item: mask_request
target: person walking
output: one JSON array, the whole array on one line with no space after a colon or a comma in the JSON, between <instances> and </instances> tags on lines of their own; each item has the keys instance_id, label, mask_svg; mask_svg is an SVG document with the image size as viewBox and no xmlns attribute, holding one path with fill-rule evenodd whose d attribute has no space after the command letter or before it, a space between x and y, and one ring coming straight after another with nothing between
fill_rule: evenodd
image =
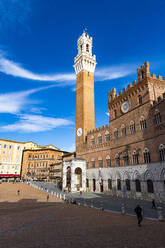
<instances>
[{"instance_id":1,"label":"person walking","mask_svg":"<svg viewBox=\"0 0 165 248\"><path fill-rule=\"evenodd\" d=\"M17 190L17 195L20 195L20 190Z\"/></svg>"},{"instance_id":2,"label":"person walking","mask_svg":"<svg viewBox=\"0 0 165 248\"><path fill-rule=\"evenodd\" d=\"M156 209L156 206L154 198L152 201L152 209Z\"/></svg>"},{"instance_id":3,"label":"person walking","mask_svg":"<svg viewBox=\"0 0 165 248\"><path fill-rule=\"evenodd\" d=\"M49 199L49 193L47 196L47 203Z\"/></svg>"},{"instance_id":4,"label":"person walking","mask_svg":"<svg viewBox=\"0 0 165 248\"><path fill-rule=\"evenodd\" d=\"M138 222L138 226L141 227L141 223L143 219L142 214L142 207L141 209L140 205L137 205L135 209L134 210L136 214Z\"/></svg>"}]
</instances>

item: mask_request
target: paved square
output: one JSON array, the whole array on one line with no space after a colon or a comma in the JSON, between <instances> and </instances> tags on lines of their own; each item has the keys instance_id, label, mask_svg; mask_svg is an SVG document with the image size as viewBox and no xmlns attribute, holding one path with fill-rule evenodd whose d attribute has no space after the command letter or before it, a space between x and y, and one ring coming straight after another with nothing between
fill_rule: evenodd
<instances>
[{"instance_id":1,"label":"paved square","mask_svg":"<svg viewBox=\"0 0 165 248\"><path fill-rule=\"evenodd\" d=\"M32 248L75 247L88 247L97 248L103 247L107 248L112 247L130 248L134 247L153 248L165 248L165 224L154 221L144 220L140 229L137 225L136 217L124 216L117 214L113 214L109 212L104 212L94 209L73 205L65 204L54 197L50 196L50 202L46 202L46 193L43 193L27 185L19 184L0 184L0 194L1 198L0 209L0 248L10 248ZM20 191L20 196L17 196L18 187ZM6 202L2 201L4 196Z\"/></svg>"}]
</instances>

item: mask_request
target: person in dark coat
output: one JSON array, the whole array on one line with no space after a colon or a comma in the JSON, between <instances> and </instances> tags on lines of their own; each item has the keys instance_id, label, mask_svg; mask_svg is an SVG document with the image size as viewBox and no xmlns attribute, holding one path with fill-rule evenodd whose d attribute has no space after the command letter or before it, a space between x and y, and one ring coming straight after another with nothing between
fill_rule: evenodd
<instances>
[{"instance_id":1,"label":"person in dark coat","mask_svg":"<svg viewBox=\"0 0 165 248\"><path fill-rule=\"evenodd\" d=\"M154 198L152 201L152 209L156 209L156 206Z\"/></svg>"},{"instance_id":2,"label":"person in dark coat","mask_svg":"<svg viewBox=\"0 0 165 248\"><path fill-rule=\"evenodd\" d=\"M140 205L137 205L135 209L134 210L136 214L138 222L138 225L140 228L142 220L143 219L142 214L142 207L141 209Z\"/></svg>"}]
</instances>

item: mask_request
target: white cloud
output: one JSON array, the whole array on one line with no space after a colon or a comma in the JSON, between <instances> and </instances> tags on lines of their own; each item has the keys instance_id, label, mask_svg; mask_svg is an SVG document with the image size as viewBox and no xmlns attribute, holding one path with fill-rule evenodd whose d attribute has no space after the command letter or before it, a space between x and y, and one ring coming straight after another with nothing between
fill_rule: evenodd
<instances>
[{"instance_id":1,"label":"white cloud","mask_svg":"<svg viewBox=\"0 0 165 248\"><path fill-rule=\"evenodd\" d=\"M19 77L32 80L41 81L47 81L52 82L50 81L57 82L65 82L65 84L73 84L75 79L76 78L74 73L65 73L48 75L44 74L36 74L30 71L25 69L19 64L12 61L8 59L3 56L3 52L1 52L0 61L0 71L8 75L13 75L11 76Z\"/></svg>"},{"instance_id":2,"label":"white cloud","mask_svg":"<svg viewBox=\"0 0 165 248\"><path fill-rule=\"evenodd\" d=\"M106 114L109 118L109 112L106 112Z\"/></svg>"},{"instance_id":3,"label":"white cloud","mask_svg":"<svg viewBox=\"0 0 165 248\"><path fill-rule=\"evenodd\" d=\"M0 113L6 113L15 114L20 113L20 111L24 109L26 104L32 103L33 102L28 99L29 95L30 95L39 91L47 89L54 87L53 85L50 86L42 87L34 89L23 91L18 92L14 92L2 94L0 94Z\"/></svg>"},{"instance_id":4,"label":"white cloud","mask_svg":"<svg viewBox=\"0 0 165 248\"><path fill-rule=\"evenodd\" d=\"M112 66L106 67L98 69L96 69L95 76L95 81L103 81L115 79L124 77L129 75L135 73L136 69L135 70L136 66L132 64L126 64L128 65L122 64L124 65Z\"/></svg>"},{"instance_id":5,"label":"white cloud","mask_svg":"<svg viewBox=\"0 0 165 248\"><path fill-rule=\"evenodd\" d=\"M19 118L20 118L19 121L14 124L10 124L5 126L1 126L1 130L3 131L10 132L39 132L48 131L53 129L57 127L64 126L72 125L73 124L70 120L59 118L46 117L39 115L30 115L24 114L26 115L20 115Z\"/></svg>"},{"instance_id":6,"label":"white cloud","mask_svg":"<svg viewBox=\"0 0 165 248\"><path fill-rule=\"evenodd\" d=\"M56 82L58 86L73 85L75 85L76 76L75 73L58 73L49 75L45 74L37 74L23 68L20 64L6 58L3 51L1 51L0 54L0 71L8 75L11 75L15 77L19 77L31 80L42 81ZM131 74L135 72L135 70L136 66L131 64L124 64L122 65L115 66L111 66L100 68L96 68L95 77L95 81L103 81L115 79L124 77Z\"/></svg>"}]
</instances>

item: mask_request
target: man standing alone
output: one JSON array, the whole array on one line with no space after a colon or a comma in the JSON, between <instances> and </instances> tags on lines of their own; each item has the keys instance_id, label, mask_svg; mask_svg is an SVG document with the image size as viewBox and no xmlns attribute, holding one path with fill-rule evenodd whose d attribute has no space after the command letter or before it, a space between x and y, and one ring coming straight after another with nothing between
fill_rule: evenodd
<instances>
[{"instance_id":1,"label":"man standing alone","mask_svg":"<svg viewBox=\"0 0 165 248\"><path fill-rule=\"evenodd\" d=\"M138 222L138 225L140 228L142 220L143 219L142 214L142 207L141 209L140 205L137 205L135 209L134 210L136 214Z\"/></svg>"}]
</instances>

